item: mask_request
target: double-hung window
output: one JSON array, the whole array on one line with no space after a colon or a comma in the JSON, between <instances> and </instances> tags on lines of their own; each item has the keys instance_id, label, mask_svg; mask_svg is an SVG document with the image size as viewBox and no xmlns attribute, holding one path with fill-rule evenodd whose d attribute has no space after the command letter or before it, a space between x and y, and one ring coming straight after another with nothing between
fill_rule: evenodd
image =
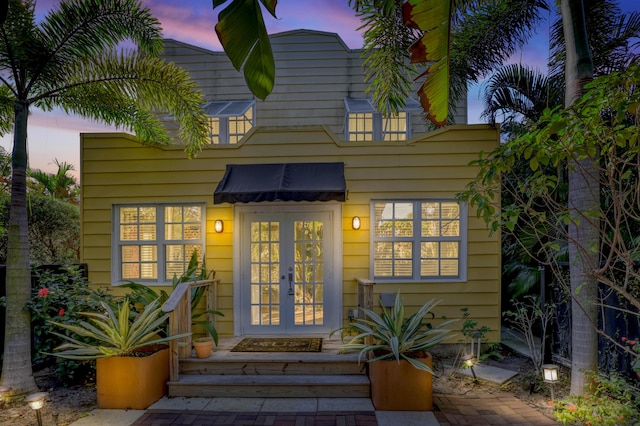
<instances>
[{"instance_id":1,"label":"double-hung window","mask_svg":"<svg viewBox=\"0 0 640 426\"><path fill-rule=\"evenodd\" d=\"M406 140L411 137L411 128L410 123L411 115L410 111L420 109L419 103L412 99L408 99L404 110L387 115L383 115L376 110L369 99L363 99L345 98L345 140L350 141L397 141Z\"/></svg>"},{"instance_id":2,"label":"double-hung window","mask_svg":"<svg viewBox=\"0 0 640 426\"><path fill-rule=\"evenodd\" d=\"M200 259L204 250L205 225L204 220L204 204L158 204L156 205L119 205L114 207L114 265L112 269L115 282L132 281L153 284L169 284L174 276L180 276L186 269L193 253L197 252Z\"/></svg>"},{"instance_id":3,"label":"double-hung window","mask_svg":"<svg viewBox=\"0 0 640 426\"><path fill-rule=\"evenodd\" d=\"M255 100L236 100L234 101L211 101L204 106L205 113L207 114L209 122L209 143L214 145L221 144L237 144L249 131L255 124Z\"/></svg>"},{"instance_id":4,"label":"double-hung window","mask_svg":"<svg viewBox=\"0 0 640 426\"><path fill-rule=\"evenodd\" d=\"M453 200L373 200L371 206L372 227L371 246L372 276L377 281L466 281L466 249L467 241L466 218L466 205L460 204Z\"/></svg>"}]
</instances>

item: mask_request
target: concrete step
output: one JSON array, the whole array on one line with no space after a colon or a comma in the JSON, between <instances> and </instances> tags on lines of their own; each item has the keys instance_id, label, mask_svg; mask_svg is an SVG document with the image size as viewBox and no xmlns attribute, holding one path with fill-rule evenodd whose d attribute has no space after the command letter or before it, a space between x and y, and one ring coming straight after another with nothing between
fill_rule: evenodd
<instances>
[{"instance_id":1,"label":"concrete step","mask_svg":"<svg viewBox=\"0 0 640 426\"><path fill-rule=\"evenodd\" d=\"M346 397L353 398L370 396L370 383L368 377L362 374L346 375L338 375L334 374L324 375L211 375L186 374L188 375L180 375L178 382L168 382L168 392L170 397L220 397L243 398L280 398L295 397L300 398L323 397Z\"/></svg>"}]
</instances>

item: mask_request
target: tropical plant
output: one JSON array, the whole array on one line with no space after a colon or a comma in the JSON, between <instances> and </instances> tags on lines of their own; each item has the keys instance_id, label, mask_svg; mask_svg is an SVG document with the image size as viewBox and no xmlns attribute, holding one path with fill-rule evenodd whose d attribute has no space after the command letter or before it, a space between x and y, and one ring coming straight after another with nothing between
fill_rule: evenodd
<instances>
[{"instance_id":1,"label":"tropical plant","mask_svg":"<svg viewBox=\"0 0 640 426\"><path fill-rule=\"evenodd\" d=\"M554 407L554 415L557 420L564 425L574 425L578 424L589 425L637 425L640 420L640 411L637 404L638 392L631 384L622 377L616 374L606 377L593 372L585 372L589 385L592 390L592 395L572 395L565 399L552 403Z\"/></svg>"},{"instance_id":2,"label":"tropical plant","mask_svg":"<svg viewBox=\"0 0 640 426\"><path fill-rule=\"evenodd\" d=\"M501 129L518 130L526 131L526 124L536 122L546 108L551 108L562 105L564 100L565 44L561 18L555 20L550 34L551 54L549 61L549 74L546 75L523 64L513 64L502 67L488 81L483 95L485 108L482 114L490 123L495 123L497 116L501 116ZM623 69L638 58L638 52L633 47L633 39L640 38L640 12L623 13L613 0L585 0L584 3L588 42L593 55L594 76L603 75Z\"/></svg>"},{"instance_id":3,"label":"tropical plant","mask_svg":"<svg viewBox=\"0 0 640 426\"><path fill-rule=\"evenodd\" d=\"M428 119L435 125L440 126L453 121L450 116L456 102L466 99L468 81L478 82L488 73L501 64L526 41L541 18L540 13L548 8L544 0L518 0L506 2L489 0L479 1L455 0L448 1L430 0L386 1L370 0L352 0L351 4L361 18L365 31L363 52L367 58L366 65L370 74L376 77L370 81L377 107L384 112L392 110L398 103L393 100L406 89L403 83L398 84L399 73L405 78L411 79L415 73L404 71L406 59L413 63L428 64L426 70L418 75L424 81L418 90L418 96ZM395 23L399 20L413 31L399 30ZM393 66L379 67L381 63L393 62ZM408 43L412 45L408 49L404 48ZM485 43L488 38L492 43Z\"/></svg>"},{"instance_id":4,"label":"tropical plant","mask_svg":"<svg viewBox=\"0 0 640 426\"><path fill-rule=\"evenodd\" d=\"M640 96L636 82L640 80L640 66L634 63L624 72L599 77L587 86L588 91L567 110L546 110L541 120L531 131L499 147L485 158L477 163L480 167L478 177L459 198L479 207L478 214L485 219L491 228L497 230L499 225L513 233L526 226L541 231L550 230L539 235L539 250L530 253L542 262L546 262L553 272L556 280L574 300L589 291L587 303L599 309L612 309L637 321L640 305L640 276L635 263L640 252L638 233L640 218L638 171ZM552 170L569 163L575 159L591 159L596 168L575 167L575 172L595 177L599 192L596 205L588 208L557 198L556 194L563 183ZM564 268L558 261L558 254L566 248L558 242L576 246L577 252L586 255L598 254L597 260L583 268L579 287L572 288L575 270L567 277ZM616 336L607 335L598 325L598 317L585 316L580 305L572 309L573 323L577 318L586 323L581 325L608 339L613 344L635 358L640 357L619 342ZM522 175L505 186L492 178L511 170L515 161L520 159L528 160L530 173ZM506 188L515 201L510 208L501 210L491 203L492 195ZM597 227L597 235L583 241L577 238L572 228L584 222ZM602 294L610 294L621 306L612 306ZM589 287L591 281L599 283L603 293ZM576 262L576 253L570 251L570 266ZM575 375L585 372L574 365ZM582 394L582 389L572 389L574 394ZM572 383L586 383L572 378ZM586 342L579 342L583 348Z\"/></svg>"},{"instance_id":5,"label":"tropical plant","mask_svg":"<svg viewBox=\"0 0 640 426\"><path fill-rule=\"evenodd\" d=\"M79 190L76 179L72 176L68 175L70 171L74 170L73 165L55 159L54 161L57 167L56 173L49 173L38 170L31 170L28 175L34 183L33 186L34 190L41 193L52 197L70 202L74 204L78 204L79 198Z\"/></svg>"},{"instance_id":6,"label":"tropical plant","mask_svg":"<svg viewBox=\"0 0 640 426\"><path fill-rule=\"evenodd\" d=\"M164 327L170 314L163 314L159 298L150 303L139 313L131 310L130 301L126 298L114 306L101 301L102 312L85 312L79 313L89 319L85 321L81 320L76 324L72 324L49 320L48 322L72 333L77 337L52 331L52 333L67 342L55 348L54 352L47 354L67 359L78 360L87 360L117 356L135 356L136 351L142 348L157 345L163 345L172 340L190 336L190 332L169 336L164 335ZM90 341L81 341L78 337L90 339Z\"/></svg>"},{"instance_id":7,"label":"tropical plant","mask_svg":"<svg viewBox=\"0 0 640 426\"><path fill-rule=\"evenodd\" d=\"M0 27L0 131L13 131L10 220L8 226L7 283L7 324L1 383L11 389L9 397L22 395L36 389L30 362L30 313L23 309L30 299L30 259L28 242L27 171L28 158L27 141L28 118L32 107L50 111L56 107L68 112L134 131L139 140L148 144L164 144L169 142L169 136L157 115L171 113L179 125L178 137L190 155L194 155L207 141L207 126L202 97L186 71L159 58L163 45L160 24L138 0L63 0L40 23L36 23L35 2L31 0L9 0L7 19ZM123 44L132 42L138 49L123 48Z\"/></svg>"},{"instance_id":8,"label":"tropical plant","mask_svg":"<svg viewBox=\"0 0 640 426\"><path fill-rule=\"evenodd\" d=\"M511 133L517 134L521 131L526 131L526 123L537 122L545 108L552 108L562 104L564 95L561 79L547 76L536 71L526 65L520 64L511 64L500 68L491 77L486 86L483 97L484 108L481 117L486 119L490 124L495 124L497 116L501 115L501 126L507 126Z\"/></svg>"},{"instance_id":9,"label":"tropical plant","mask_svg":"<svg viewBox=\"0 0 640 426\"><path fill-rule=\"evenodd\" d=\"M225 316L222 312L211 309L206 309L203 311L197 311L199 305L205 294L205 287L197 287L191 290L191 298L192 326L201 326L205 331L213 340L217 347L219 338L216 328L210 321L199 319L205 316L212 315ZM174 276L172 280L172 288L174 289L180 283L209 280L216 271L211 270L207 270L204 257L200 265L198 259L198 254L195 250L192 255L185 271L180 277ZM130 299L135 303L140 303L146 305L159 296L162 303L166 302L170 296L163 290L160 290L160 296L152 289L142 284L133 282L129 282L120 286L131 289Z\"/></svg>"},{"instance_id":10,"label":"tropical plant","mask_svg":"<svg viewBox=\"0 0 640 426\"><path fill-rule=\"evenodd\" d=\"M405 318L405 309L399 291L392 308L385 307L380 299L381 314L362 308L365 318L356 318L344 331L355 333L346 344L341 345L341 350L345 352L359 351L359 362L364 358L367 362L372 362L384 360L405 360L418 369L433 373L430 367L416 359L422 353L451 337L450 330L445 327L457 319L443 321L437 328L425 322L425 318L429 316L433 319L432 309L436 306L438 302L428 301L413 314Z\"/></svg>"},{"instance_id":11,"label":"tropical plant","mask_svg":"<svg viewBox=\"0 0 640 426\"><path fill-rule=\"evenodd\" d=\"M79 207L68 202L40 194L30 194L28 198L29 202L28 217L30 226L28 236L30 248L31 265L56 264L66 265L79 263L80 251L80 214ZM9 221L10 199L7 194L0 193L0 264L4 264L7 259L7 230L5 226Z\"/></svg>"},{"instance_id":12,"label":"tropical plant","mask_svg":"<svg viewBox=\"0 0 640 426\"><path fill-rule=\"evenodd\" d=\"M114 296L106 293L100 289L90 289L88 280L77 266L62 267L59 271L35 269L34 274L39 285L34 288L28 308L31 313L34 340L33 349L33 358L35 362L45 362L50 358L46 355L63 343L62 339L51 332L57 327L47 321L52 320L67 324L77 324L81 317L79 313L85 311L97 311L100 307L100 301L108 302L115 301ZM59 382L66 384L76 384L95 376L95 367L92 363L73 360L59 359L56 365L56 377Z\"/></svg>"}]
</instances>

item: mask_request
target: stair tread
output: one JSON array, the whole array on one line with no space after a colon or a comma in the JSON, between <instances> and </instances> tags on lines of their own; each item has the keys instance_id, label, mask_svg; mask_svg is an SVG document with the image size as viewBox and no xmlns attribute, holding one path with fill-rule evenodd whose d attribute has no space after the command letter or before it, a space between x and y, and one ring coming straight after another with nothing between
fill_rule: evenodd
<instances>
[{"instance_id":1,"label":"stair tread","mask_svg":"<svg viewBox=\"0 0 640 426\"><path fill-rule=\"evenodd\" d=\"M169 382L168 385L226 385L241 384L272 385L276 386L281 385L338 385L369 384L369 380L366 375L352 375L180 375L178 382Z\"/></svg>"}]
</instances>

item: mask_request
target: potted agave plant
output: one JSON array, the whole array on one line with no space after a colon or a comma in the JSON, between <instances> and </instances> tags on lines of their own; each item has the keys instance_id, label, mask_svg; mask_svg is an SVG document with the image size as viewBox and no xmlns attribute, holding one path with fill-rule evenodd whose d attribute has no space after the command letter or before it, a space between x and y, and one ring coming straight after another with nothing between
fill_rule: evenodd
<instances>
[{"instance_id":1,"label":"potted agave plant","mask_svg":"<svg viewBox=\"0 0 640 426\"><path fill-rule=\"evenodd\" d=\"M162 314L160 299L156 299L147 305L140 312L132 311L129 299L125 297L121 302L113 306L101 301L102 312L86 312L80 313L88 319L73 325L49 321L70 332L71 335L56 332L52 333L67 341L54 350L51 355L72 360L96 360L96 377L97 399L99 408L135 409L145 409L166 394L166 386L169 376L169 352L166 344L171 340L188 336L189 334L166 336L164 332L168 314Z\"/></svg>"},{"instance_id":2,"label":"potted agave plant","mask_svg":"<svg viewBox=\"0 0 640 426\"><path fill-rule=\"evenodd\" d=\"M372 401L377 410L392 411L431 411L433 407L432 386L432 357L428 350L451 336L446 326L455 320L444 321L436 328L424 320L428 316L433 319L432 308L438 304L432 300L426 303L414 314L406 318L403 304L398 291L393 307L387 308L381 303L381 315L369 309L362 309L366 317L355 319L347 329L354 334L348 342L342 345L342 352L359 351L359 360L363 359L368 362Z\"/></svg>"}]
</instances>

